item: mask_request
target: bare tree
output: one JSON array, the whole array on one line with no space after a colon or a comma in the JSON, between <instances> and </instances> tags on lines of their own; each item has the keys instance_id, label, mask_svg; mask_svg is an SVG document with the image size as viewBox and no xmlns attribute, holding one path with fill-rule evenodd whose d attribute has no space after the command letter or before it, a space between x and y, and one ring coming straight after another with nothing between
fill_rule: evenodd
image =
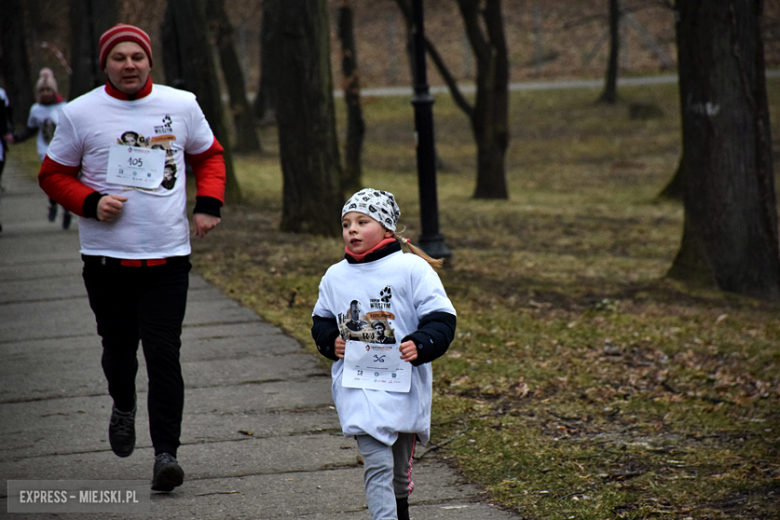
<instances>
[{"instance_id":1,"label":"bare tree","mask_svg":"<svg viewBox=\"0 0 780 520\"><path fill-rule=\"evenodd\" d=\"M505 156L509 141L508 116L509 92L509 65L500 0L457 0L469 41L477 61L476 98L473 105L463 96L454 77L431 42L426 37L426 47L428 53L448 87L456 104L469 118L477 146L477 180L473 198L484 199L507 199L509 195L506 180ZM409 26L412 22L411 4L409 0L395 0Z\"/></svg>"},{"instance_id":2,"label":"bare tree","mask_svg":"<svg viewBox=\"0 0 780 520\"><path fill-rule=\"evenodd\" d=\"M229 202L237 202L241 200L241 191L235 176L230 148L230 142L224 119L224 115L217 75L216 67L212 58L212 49L208 35L208 28L203 0L168 0L168 22L173 26L170 30L175 37L179 51L177 62L180 66L182 83L180 86L194 93L197 97L202 110L214 133L225 149L224 155L227 177L225 198Z\"/></svg>"},{"instance_id":3,"label":"bare tree","mask_svg":"<svg viewBox=\"0 0 780 520\"><path fill-rule=\"evenodd\" d=\"M676 5L679 16L676 29L678 50L679 82L683 129L684 193L685 219L682 243L669 273L669 277L716 286L723 290L773 300L780 299L780 253L770 131L763 48L760 32L762 3L751 0L714 1L708 0L677 0Z\"/></svg>"},{"instance_id":4,"label":"bare tree","mask_svg":"<svg viewBox=\"0 0 780 520\"><path fill-rule=\"evenodd\" d=\"M347 136L345 150L345 157L342 184L342 191L358 191L362 186L362 173L361 156L365 131L365 124L362 112L360 92L360 86L354 30L354 13L351 0L343 0L338 10L338 35L341 46L341 60L344 98L347 108Z\"/></svg>"},{"instance_id":5,"label":"bare tree","mask_svg":"<svg viewBox=\"0 0 780 520\"><path fill-rule=\"evenodd\" d=\"M224 0L206 0L206 6L207 14L219 54L221 67L230 99L230 109L235 129L235 135L234 150L242 152L260 151L261 146L255 130L253 117L247 97L243 73L235 48L233 40L233 29L225 10Z\"/></svg>"},{"instance_id":6,"label":"bare tree","mask_svg":"<svg viewBox=\"0 0 780 520\"><path fill-rule=\"evenodd\" d=\"M600 97L599 102L611 104L616 103L618 99L617 90L617 81L619 58L620 36L620 27L621 9L620 0L609 0L609 22L610 44L610 50L608 66L605 81L605 87L604 91Z\"/></svg>"},{"instance_id":7,"label":"bare tree","mask_svg":"<svg viewBox=\"0 0 780 520\"><path fill-rule=\"evenodd\" d=\"M5 83L5 89L8 95L12 110L16 114L15 123L22 124L26 123L26 115L34 102L34 86L32 81L29 60L25 38L25 15L22 0L6 0L3 4L0 20L0 36L2 71Z\"/></svg>"},{"instance_id":8,"label":"bare tree","mask_svg":"<svg viewBox=\"0 0 780 520\"><path fill-rule=\"evenodd\" d=\"M333 86L330 63L328 12L326 0L265 0L277 3L279 22L275 37L279 41L272 44L277 53L277 116L280 152L283 177L283 204L281 228L284 231L335 236L341 234L337 223L344 200L340 187L341 172L336 132Z\"/></svg>"},{"instance_id":9,"label":"bare tree","mask_svg":"<svg viewBox=\"0 0 780 520\"><path fill-rule=\"evenodd\" d=\"M276 118L275 114L276 108L276 72L278 68L276 64L276 53L273 48L278 27L278 11L279 3L275 1L264 1L262 5L262 20L260 38L260 78L257 94L253 106L254 117L262 124L275 124Z\"/></svg>"},{"instance_id":10,"label":"bare tree","mask_svg":"<svg viewBox=\"0 0 780 520\"><path fill-rule=\"evenodd\" d=\"M176 26L176 22L174 18L174 10L170 4L166 8L161 24L160 31L162 47L162 55L164 64L165 80L166 84L175 88L184 89L183 67L181 61L181 53Z\"/></svg>"},{"instance_id":11,"label":"bare tree","mask_svg":"<svg viewBox=\"0 0 780 520\"><path fill-rule=\"evenodd\" d=\"M73 71L70 83L69 98L73 99L105 83L107 78L100 66L98 48L100 36L119 21L119 7L116 0L70 0L71 54L71 67Z\"/></svg>"}]
</instances>

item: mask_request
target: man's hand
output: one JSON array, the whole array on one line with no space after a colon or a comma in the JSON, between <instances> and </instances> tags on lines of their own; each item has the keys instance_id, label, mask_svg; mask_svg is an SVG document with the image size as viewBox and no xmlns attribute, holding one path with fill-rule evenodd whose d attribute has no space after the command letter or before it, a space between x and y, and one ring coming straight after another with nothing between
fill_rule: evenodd
<instances>
[{"instance_id":1,"label":"man's hand","mask_svg":"<svg viewBox=\"0 0 780 520\"><path fill-rule=\"evenodd\" d=\"M203 213L195 213L193 216L193 223L195 227L195 234L200 238L204 237L221 222L220 218L215 216Z\"/></svg>"},{"instance_id":2,"label":"man's hand","mask_svg":"<svg viewBox=\"0 0 780 520\"><path fill-rule=\"evenodd\" d=\"M345 355L345 350L346 342L341 336L336 338L334 343L336 356L341 359L344 359Z\"/></svg>"},{"instance_id":3,"label":"man's hand","mask_svg":"<svg viewBox=\"0 0 780 520\"><path fill-rule=\"evenodd\" d=\"M404 342L400 345L401 359L409 362L413 361L417 359L418 355L417 347L414 341L409 340L409 341Z\"/></svg>"},{"instance_id":4,"label":"man's hand","mask_svg":"<svg viewBox=\"0 0 780 520\"><path fill-rule=\"evenodd\" d=\"M123 207L123 202L129 200L125 197L117 196L108 194L100 198L97 208L97 217L100 222L115 222L119 217Z\"/></svg>"}]
</instances>

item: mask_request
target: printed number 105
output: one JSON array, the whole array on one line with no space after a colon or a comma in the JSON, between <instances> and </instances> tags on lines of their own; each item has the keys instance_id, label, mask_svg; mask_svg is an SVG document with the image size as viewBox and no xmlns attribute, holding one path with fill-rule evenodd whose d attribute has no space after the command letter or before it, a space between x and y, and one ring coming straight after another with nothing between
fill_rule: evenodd
<instances>
[{"instance_id":1,"label":"printed number 105","mask_svg":"<svg viewBox=\"0 0 780 520\"><path fill-rule=\"evenodd\" d=\"M128 158L128 165L130 166L139 167L143 167L143 159L141 158L134 158L130 157L132 158Z\"/></svg>"}]
</instances>

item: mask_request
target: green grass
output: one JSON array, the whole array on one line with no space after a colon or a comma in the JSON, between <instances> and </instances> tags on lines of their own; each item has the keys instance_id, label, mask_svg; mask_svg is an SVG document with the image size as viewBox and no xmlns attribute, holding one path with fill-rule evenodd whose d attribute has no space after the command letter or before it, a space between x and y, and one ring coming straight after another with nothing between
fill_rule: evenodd
<instances>
[{"instance_id":1,"label":"green grass","mask_svg":"<svg viewBox=\"0 0 780 520\"><path fill-rule=\"evenodd\" d=\"M780 488L780 306L707 289L687 287L665 277L680 244L683 207L655 198L673 175L681 152L678 96L676 85L621 88L622 102L614 106L596 105L597 89L513 93L511 101L511 145L507 155L508 201L473 201L475 150L468 122L447 96L437 97L434 107L438 151L445 165L437 177L441 228L454 255L440 274L459 315L457 337L448 354L435 362L433 454L446 460L486 491L485 497L530 519L683 518L779 518ZM205 240L193 240L195 269L227 294L293 335L315 355L308 328L319 281L328 266L343 258L342 240L278 232L282 188L275 129L262 129L263 154L235 158L236 169L247 203L224 208L222 225ZM365 99L364 185L392 191L399 202L408 236L414 239L420 231L411 106L405 98ZM655 103L665 116L645 122L628 118L630 102ZM780 80L768 80L776 151L780 111ZM338 103L340 128L343 136L343 102ZM427 499L415 493L411 502Z\"/></svg>"}]
</instances>

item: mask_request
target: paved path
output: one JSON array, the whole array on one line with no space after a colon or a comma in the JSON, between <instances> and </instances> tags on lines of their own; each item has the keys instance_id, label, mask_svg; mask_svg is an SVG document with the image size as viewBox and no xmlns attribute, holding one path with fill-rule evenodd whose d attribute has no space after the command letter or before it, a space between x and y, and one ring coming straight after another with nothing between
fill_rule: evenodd
<instances>
[{"instance_id":1,"label":"paved path","mask_svg":"<svg viewBox=\"0 0 780 520\"><path fill-rule=\"evenodd\" d=\"M355 442L341 436L330 392L330 373L297 343L193 274L183 335L182 365L187 385L180 461L186 473L185 484L170 494L152 494L151 513L142 518L179 519L257 519L298 518L322 520L367 518ZM108 444L107 427L111 406L99 362L101 346L81 278L77 223L68 231L46 220L46 199L35 183L15 168L11 157L4 176L6 192L0 195L0 297L0 518L49 518L53 515L7 514L7 480L150 480L153 460L146 412L139 407L137 451L124 460L113 455ZM415 466L416 491L411 498L412 519L503 520L513 517L481 501L477 488L460 482L447 465L427 457ZM143 365L138 380L139 402L145 402L146 380ZM118 518L122 515L64 514L64 518Z\"/></svg>"}]
</instances>

